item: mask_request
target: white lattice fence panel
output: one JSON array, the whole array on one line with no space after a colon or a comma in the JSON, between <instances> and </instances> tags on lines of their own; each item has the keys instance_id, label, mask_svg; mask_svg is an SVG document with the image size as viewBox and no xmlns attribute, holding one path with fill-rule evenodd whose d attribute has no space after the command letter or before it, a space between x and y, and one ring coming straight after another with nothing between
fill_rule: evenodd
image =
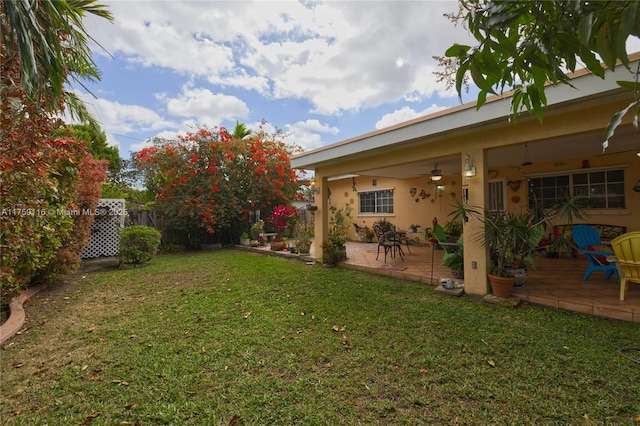
<instances>
[{"instance_id":1,"label":"white lattice fence panel","mask_svg":"<svg viewBox=\"0 0 640 426\"><path fill-rule=\"evenodd\" d=\"M96 258L102 256L117 256L119 253L119 240L118 231L124 227L124 221L126 214L125 199L100 199L95 214L95 223L92 225L90 241L81 253L81 258Z\"/></svg>"}]
</instances>

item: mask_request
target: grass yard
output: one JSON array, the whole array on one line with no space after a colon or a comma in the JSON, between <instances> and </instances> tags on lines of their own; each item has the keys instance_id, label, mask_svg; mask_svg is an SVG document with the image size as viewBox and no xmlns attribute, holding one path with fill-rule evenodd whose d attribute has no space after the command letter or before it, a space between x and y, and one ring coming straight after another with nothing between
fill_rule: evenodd
<instances>
[{"instance_id":1,"label":"grass yard","mask_svg":"<svg viewBox=\"0 0 640 426\"><path fill-rule=\"evenodd\" d=\"M640 365L619 355L620 347L640 347L640 328L637 324L613 321L541 307L523 306L516 309L486 304L473 297L452 298L435 292L430 286L350 270L309 265L293 260L225 249L219 252L158 256L148 267L74 275L64 285L44 291L27 304L28 328L8 342L0 355L0 423L4 425L167 425L250 425L491 424L634 425L640 415Z\"/></svg>"}]
</instances>

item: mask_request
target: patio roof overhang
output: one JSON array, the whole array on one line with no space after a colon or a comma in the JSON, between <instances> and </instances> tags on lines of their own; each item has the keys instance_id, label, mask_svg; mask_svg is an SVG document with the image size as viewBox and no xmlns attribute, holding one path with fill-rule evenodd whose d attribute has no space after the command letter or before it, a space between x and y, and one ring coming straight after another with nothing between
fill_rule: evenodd
<instances>
[{"instance_id":1,"label":"patio roof overhang","mask_svg":"<svg viewBox=\"0 0 640 426\"><path fill-rule=\"evenodd\" d=\"M365 165L365 158L437 142L454 135L459 136L471 135L477 132L512 126L509 113L511 93L491 98L477 111L474 102L465 104L379 130L294 156L291 161L292 168L311 170L357 159ZM545 119L598 105L629 101L633 99L631 92L619 88L615 80L631 80L636 78L631 71L619 66L615 71L607 70L605 80L581 70L571 75L573 87L562 85L547 88L547 102L544 112ZM580 137L582 155L603 153L601 145L604 140L604 127L602 131L567 136L536 143L529 153L535 162L557 158L564 158L575 155L575 146L572 142L573 138ZM393 165L367 170L352 171L355 173L400 178L410 178L422 175L433 167L433 159L407 164ZM607 151L608 153L639 150L638 134L632 126L621 126ZM514 145L494 149L489 153L488 160L491 166L505 166L515 158L522 158L522 145ZM458 155L438 160L439 166L448 167L447 172L459 172L461 163ZM524 113L518 119L518 123L537 120L532 114ZM639 52L629 56L632 61L631 69L635 69L640 56ZM584 146L590 146L594 152L590 153L584 151ZM587 138L591 143L584 143Z\"/></svg>"}]
</instances>

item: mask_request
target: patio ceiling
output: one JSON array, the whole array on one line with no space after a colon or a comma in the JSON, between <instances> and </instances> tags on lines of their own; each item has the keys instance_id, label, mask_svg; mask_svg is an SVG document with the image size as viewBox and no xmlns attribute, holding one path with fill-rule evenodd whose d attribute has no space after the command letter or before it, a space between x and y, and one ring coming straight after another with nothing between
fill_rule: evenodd
<instances>
[{"instance_id":1,"label":"patio ceiling","mask_svg":"<svg viewBox=\"0 0 640 426\"><path fill-rule=\"evenodd\" d=\"M602 150L602 143L604 139L604 128L601 132L573 135L568 137L551 139L544 141L537 141L527 144L527 160L534 163L539 162L582 157L598 156L630 151L640 152L640 131L635 129L631 125L617 130L615 135L610 141L610 146L603 155ZM405 164L400 164L388 167L358 171L356 175L372 176L405 179L427 176L436 167L441 170L444 175L459 176L461 172L461 160L459 156L450 156L450 157L427 160ZM493 168L509 166L520 166L525 160L525 144L521 144L489 150L488 155L488 167Z\"/></svg>"}]
</instances>

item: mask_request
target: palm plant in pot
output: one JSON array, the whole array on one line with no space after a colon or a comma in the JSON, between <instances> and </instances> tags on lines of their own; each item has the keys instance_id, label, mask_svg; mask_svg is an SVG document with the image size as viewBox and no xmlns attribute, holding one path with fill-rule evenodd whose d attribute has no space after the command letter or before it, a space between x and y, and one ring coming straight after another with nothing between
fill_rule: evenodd
<instances>
[{"instance_id":1,"label":"palm plant in pot","mask_svg":"<svg viewBox=\"0 0 640 426\"><path fill-rule=\"evenodd\" d=\"M537 245L545 230L544 219L537 218L531 211L526 211L517 213L505 211L486 212L480 218L484 225L483 244L490 248L491 265L488 278L490 282L493 294L498 297L509 297L516 279L513 273L513 269L520 266L523 260Z\"/></svg>"}]
</instances>

